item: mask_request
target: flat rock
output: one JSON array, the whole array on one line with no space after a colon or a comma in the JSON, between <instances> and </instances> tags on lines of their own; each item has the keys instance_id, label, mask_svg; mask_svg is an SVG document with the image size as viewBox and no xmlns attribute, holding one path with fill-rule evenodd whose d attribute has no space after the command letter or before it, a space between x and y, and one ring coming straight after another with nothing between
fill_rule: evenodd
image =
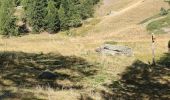
<instances>
[{"instance_id":1,"label":"flat rock","mask_svg":"<svg viewBox=\"0 0 170 100\"><path fill-rule=\"evenodd\" d=\"M102 54L111 55L113 56L118 55L133 56L133 52L132 49L126 46L114 45L108 44L104 44L104 45L96 49L96 52L98 52Z\"/></svg>"}]
</instances>

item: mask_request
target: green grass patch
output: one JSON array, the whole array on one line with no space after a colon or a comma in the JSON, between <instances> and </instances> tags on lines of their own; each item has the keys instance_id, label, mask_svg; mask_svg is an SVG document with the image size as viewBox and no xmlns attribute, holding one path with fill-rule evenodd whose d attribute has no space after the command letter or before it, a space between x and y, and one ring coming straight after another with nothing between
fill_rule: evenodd
<instances>
[{"instance_id":1,"label":"green grass patch","mask_svg":"<svg viewBox=\"0 0 170 100\"><path fill-rule=\"evenodd\" d=\"M109 44L114 45L118 44L118 42L112 41L107 41L103 44Z\"/></svg>"},{"instance_id":2,"label":"green grass patch","mask_svg":"<svg viewBox=\"0 0 170 100\"><path fill-rule=\"evenodd\" d=\"M147 25L147 30L151 32L151 33L160 34L165 33L163 29L162 28L170 26L170 16L168 16L162 19L158 20L152 22Z\"/></svg>"},{"instance_id":3,"label":"green grass patch","mask_svg":"<svg viewBox=\"0 0 170 100\"><path fill-rule=\"evenodd\" d=\"M160 11L161 12L148 18L140 22L139 24L143 24L149 21L163 16L168 15L168 14L170 11L170 9L167 10L163 8L161 8Z\"/></svg>"},{"instance_id":4,"label":"green grass patch","mask_svg":"<svg viewBox=\"0 0 170 100\"><path fill-rule=\"evenodd\" d=\"M157 14L155 15L150 17L140 22L139 24L143 24L153 19L155 19L161 17L163 15Z\"/></svg>"}]
</instances>

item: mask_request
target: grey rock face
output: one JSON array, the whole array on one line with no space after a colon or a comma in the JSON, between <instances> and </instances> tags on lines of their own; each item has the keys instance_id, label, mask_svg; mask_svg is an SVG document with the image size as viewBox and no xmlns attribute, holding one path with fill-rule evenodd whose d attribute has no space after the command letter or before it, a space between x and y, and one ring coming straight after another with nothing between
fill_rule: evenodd
<instances>
[{"instance_id":1,"label":"grey rock face","mask_svg":"<svg viewBox=\"0 0 170 100\"><path fill-rule=\"evenodd\" d=\"M119 55L132 56L133 54L133 52L131 48L124 46L114 45L106 44L96 49L96 52L98 52L102 54L111 55L115 56L113 55Z\"/></svg>"}]
</instances>

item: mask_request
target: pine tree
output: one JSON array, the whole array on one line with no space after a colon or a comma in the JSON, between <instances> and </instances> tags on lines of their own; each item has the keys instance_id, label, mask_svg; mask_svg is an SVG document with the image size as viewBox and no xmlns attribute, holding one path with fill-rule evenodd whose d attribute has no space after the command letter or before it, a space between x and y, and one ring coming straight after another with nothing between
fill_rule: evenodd
<instances>
[{"instance_id":1,"label":"pine tree","mask_svg":"<svg viewBox=\"0 0 170 100\"><path fill-rule=\"evenodd\" d=\"M79 7L79 11L81 15L82 19L86 19L93 16L94 11L93 6L93 1L91 0L83 0L85 1L81 2L81 5Z\"/></svg>"},{"instance_id":2,"label":"pine tree","mask_svg":"<svg viewBox=\"0 0 170 100\"><path fill-rule=\"evenodd\" d=\"M61 0L54 0L55 4L56 4L56 8L60 9L58 8L60 8Z\"/></svg>"},{"instance_id":3,"label":"pine tree","mask_svg":"<svg viewBox=\"0 0 170 100\"><path fill-rule=\"evenodd\" d=\"M68 22L68 26L71 27L77 27L81 25L82 23L81 24L81 19L80 12L78 12L78 7L73 0L68 0L68 1L69 10L67 12L67 16L69 16L68 20L69 18Z\"/></svg>"},{"instance_id":4,"label":"pine tree","mask_svg":"<svg viewBox=\"0 0 170 100\"><path fill-rule=\"evenodd\" d=\"M67 22L67 18L65 12L65 10L62 4L61 4L58 12L59 16L60 24L60 30L64 30L68 29Z\"/></svg>"},{"instance_id":5,"label":"pine tree","mask_svg":"<svg viewBox=\"0 0 170 100\"><path fill-rule=\"evenodd\" d=\"M72 27L77 27L81 25L82 25L82 20L86 19L92 16L94 12L93 7L96 2L100 0L22 0L24 6L25 12L26 17L25 15L26 20L32 28L34 32L39 32L42 30L46 30L50 32L54 32L60 30L67 30Z\"/></svg>"},{"instance_id":6,"label":"pine tree","mask_svg":"<svg viewBox=\"0 0 170 100\"><path fill-rule=\"evenodd\" d=\"M46 24L47 31L51 33L55 32L59 30L59 22L58 9L56 7L56 3L52 0L50 0L48 1L47 14L45 18L45 21L47 25Z\"/></svg>"},{"instance_id":7,"label":"pine tree","mask_svg":"<svg viewBox=\"0 0 170 100\"><path fill-rule=\"evenodd\" d=\"M60 28L63 30L69 29L71 27L77 27L81 25L81 17L79 12L78 11L78 6L74 4L76 3L73 2L73 0L62 0L61 3L59 11L60 24Z\"/></svg>"},{"instance_id":8,"label":"pine tree","mask_svg":"<svg viewBox=\"0 0 170 100\"><path fill-rule=\"evenodd\" d=\"M1 0L0 3L1 1L0 12L0 33L3 35L8 35L10 36L14 35L18 35L16 23L16 19L14 15L14 8L15 4L14 4L13 0Z\"/></svg>"},{"instance_id":9,"label":"pine tree","mask_svg":"<svg viewBox=\"0 0 170 100\"><path fill-rule=\"evenodd\" d=\"M45 21L44 19L46 15L46 11L47 1L45 0L24 0L24 3L23 1L26 17L26 18L31 26L33 30L33 32L39 32L44 29L45 25Z\"/></svg>"}]
</instances>

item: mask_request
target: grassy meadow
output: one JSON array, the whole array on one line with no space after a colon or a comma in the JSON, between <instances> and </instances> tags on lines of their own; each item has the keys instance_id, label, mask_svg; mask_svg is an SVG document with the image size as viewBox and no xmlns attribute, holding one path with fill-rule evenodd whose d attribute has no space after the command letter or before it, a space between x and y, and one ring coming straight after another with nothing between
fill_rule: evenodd
<instances>
[{"instance_id":1,"label":"grassy meadow","mask_svg":"<svg viewBox=\"0 0 170 100\"><path fill-rule=\"evenodd\" d=\"M152 62L151 35L144 24L138 24L146 19L159 13L161 7L169 8L168 4L161 0L102 0L100 4L96 8L96 13L94 17L86 20L82 27L72 29L68 31L60 32L56 34L49 34L45 32L38 34L31 34L18 37L12 37L8 38L1 36L0 41L0 100L69 100L117 100L116 97L123 100L129 98L134 99L140 97L144 100L153 99L166 99L170 98L169 86L170 78L169 67L161 66L161 65L150 67L150 63ZM99 54L95 52L95 49L106 43L120 45L124 45L132 48L134 52L134 56L130 57L120 56L108 56ZM170 33L164 34L156 34L156 41L155 45L156 49L156 59L158 63L169 64L169 57L167 45L170 38ZM53 80L41 80L36 77L44 70L49 70L57 74L57 78ZM112 11L113 13L109 15L106 14Z\"/></svg>"}]
</instances>

